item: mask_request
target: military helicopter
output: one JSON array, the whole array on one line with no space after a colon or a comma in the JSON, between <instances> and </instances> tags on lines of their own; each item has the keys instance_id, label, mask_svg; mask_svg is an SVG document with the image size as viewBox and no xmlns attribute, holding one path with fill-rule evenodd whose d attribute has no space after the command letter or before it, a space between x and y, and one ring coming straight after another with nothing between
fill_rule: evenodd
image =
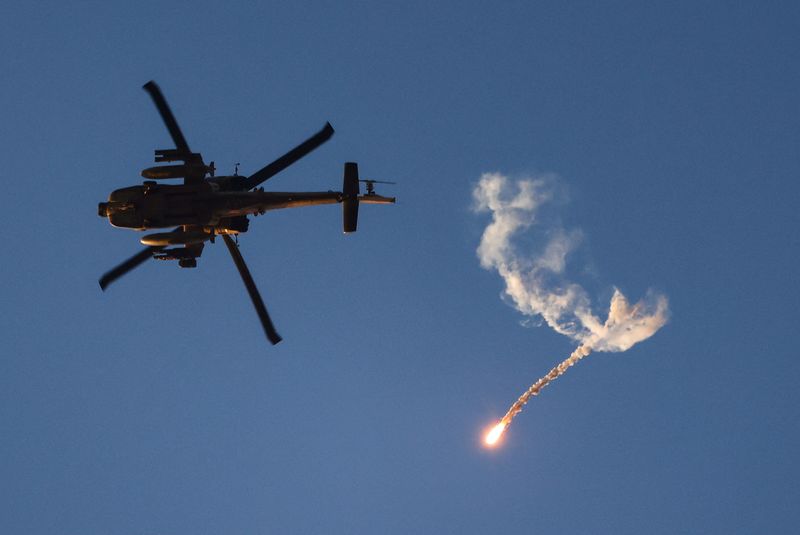
<instances>
[{"instance_id":1,"label":"military helicopter","mask_svg":"<svg viewBox=\"0 0 800 535\"><path fill-rule=\"evenodd\" d=\"M111 225L140 231L176 227L170 231L145 235L140 241L146 248L104 274L99 280L100 288L105 291L109 284L151 258L159 260L176 260L181 268L195 268L206 241L214 242L217 235L222 237L246 287L269 341L275 345L282 340L275 329L258 290L238 248L238 235L247 232L249 225L248 216L262 214L269 210L326 204L342 203L344 233L356 232L359 204L393 204L396 198L378 195L374 190L374 180L360 180L357 162L345 162L342 191L312 192L266 192L258 186L328 141L334 132L329 122L318 132L274 161L249 176L240 176L237 169L232 176L215 176L214 161L206 165L200 153L192 153L157 83L150 81L143 86L151 97L175 144L175 149L155 149L155 163L182 162L178 164L155 166L143 170L141 174L146 180L143 184L115 190L109 196L108 201L99 203L98 215L108 219ZM183 178L183 184L159 184L157 180ZM359 182L366 182L368 191L364 196L360 192Z\"/></svg>"}]
</instances>

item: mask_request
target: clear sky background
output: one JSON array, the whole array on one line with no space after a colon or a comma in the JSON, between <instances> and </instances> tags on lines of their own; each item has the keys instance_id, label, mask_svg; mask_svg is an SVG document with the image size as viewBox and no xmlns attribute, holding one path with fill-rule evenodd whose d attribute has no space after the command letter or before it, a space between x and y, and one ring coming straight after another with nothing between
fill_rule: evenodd
<instances>
[{"instance_id":1,"label":"clear sky background","mask_svg":"<svg viewBox=\"0 0 800 535\"><path fill-rule=\"evenodd\" d=\"M789 533L800 523L797 329L800 177L800 10L795 2L643 2L375 3L11 2L0 6L0 145L2 152L0 219L5 235L0 277L0 533ZM337 133L324 147L264 184L275 191L340 189L343 161L358 160L363 176L399 182L378 191L399 197L396 207L363 206L356 235L343 236L339 206L273 212L255 219L240 246L285 342L269 347L224 245L208 245L196 271L151 261L101 293L98 276L139 249L137 233L112 227L95 212L111 190L140 182L139 171L152 164L153 149L171 147L171 140L141 84L158 81L192 147L229 174L237 161L248 175L331 121ZM518 177L555 172L569 198L556 212L564 227L583 229L584 243L569 264L602 315L615 285L635 301L651 288L669 295L673 319L658 334L623 354L592 354L528 405L495 451L481 447L482 433L528 385L569 354L575 344L545 327L523 326L524 317L501 300L502 279L479 266L475 251L489 217L471 212L471 193L481 174L491 170Z\"/></svg>"}]
</instances>

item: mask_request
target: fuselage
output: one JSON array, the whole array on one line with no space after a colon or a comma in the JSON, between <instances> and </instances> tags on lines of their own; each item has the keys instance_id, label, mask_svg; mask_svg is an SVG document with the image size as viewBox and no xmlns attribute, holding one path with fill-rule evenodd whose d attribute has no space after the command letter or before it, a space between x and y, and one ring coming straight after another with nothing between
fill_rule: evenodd
<instances>
[{"instance_id":1,"label":"fuselage","mask_svg":"<svg viewBox=\"0 0 800 535\"><path fill-rule=\"evenodd\" d=\"M167 185L149 181L143 184L119 189L112 192L107 203L99 203L99 216L108 218L112 226L140 230L164 228L186 225L213 227L232 218L262 213L269 210L325 204L335 204L343 201L343 193L334 191L320 192L290 192L240 191L229 187L237 177L220 177L194 184Z\"/></svg>"}]
</instances>

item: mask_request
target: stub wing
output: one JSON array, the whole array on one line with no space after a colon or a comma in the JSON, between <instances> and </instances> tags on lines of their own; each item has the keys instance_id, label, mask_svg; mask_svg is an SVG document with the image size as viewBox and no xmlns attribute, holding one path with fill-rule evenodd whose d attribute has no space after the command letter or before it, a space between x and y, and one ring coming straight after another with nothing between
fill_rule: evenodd
<instances>
[{"instance_id":1,"label":"stub wing","mask_svg":"<svg viewBox=\"0 0 800 535\"><path fill-rule=\"evenodd\" d=\"M152 80L142 86L151 97L161 117L175 144L176 149L156 150L155 162L161 162L184 161L183 165L162 166L145 169L142 174L145 178L160 179L184 177L184 183L189 184L203 181L210 167L205 165L200 153L192 153L184 136L177 122L158 85Z\"/></svg>"}]
</instances>

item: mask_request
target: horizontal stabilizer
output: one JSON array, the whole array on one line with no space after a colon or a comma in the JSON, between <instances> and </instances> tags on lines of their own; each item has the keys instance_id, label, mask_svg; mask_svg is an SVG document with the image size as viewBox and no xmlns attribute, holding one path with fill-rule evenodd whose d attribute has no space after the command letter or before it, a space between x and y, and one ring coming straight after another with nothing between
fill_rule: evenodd
<instances>
[{"instance_id":1,"label":"horizontal stabilizer","mask_svg":"<svg viewBox=\"0 0 800 535\"><path fill-rule=\"evenodd\" d=\"M371 204L393 204L397 201L395 197L386 197L375 194L369 195L362 195L358 197L360 203Z\"/></svg>"}]
</instances>

